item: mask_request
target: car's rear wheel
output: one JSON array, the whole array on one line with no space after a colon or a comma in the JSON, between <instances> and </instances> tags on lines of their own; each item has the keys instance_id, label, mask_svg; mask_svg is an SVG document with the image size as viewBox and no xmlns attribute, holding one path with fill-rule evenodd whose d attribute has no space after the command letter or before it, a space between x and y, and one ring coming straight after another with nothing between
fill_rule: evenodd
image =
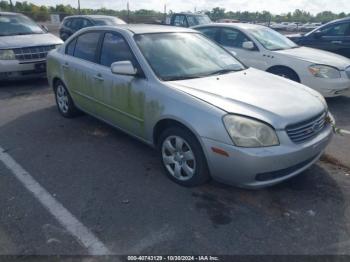
<instances>
[{"instance_id":1,"label":"car's rear wheel","mask_svg":"<svg viewBox=\"0 0 350 262\"><path fill-rule=\"evenodd\" d=\"M295 73L292 69L285 67L277 67L275 68L269 69L268 72L269 72L276 75L281 76L281 77L289 79L296 82L300 83L300 79L296 72Z\"/></svg>"},{"instance_id":2,"label":"car's rear wheel","mask_svg":"<svg viewBox=\"0 0 350 262\"><path fill-rule=\"evenodd\" d=\"M60 81L56 81L55 84L54 89L56 102L58 110L62 116L66 117L67 118L71 118L77 116L80 112L76 107L67 89L64 84Z\"/></svg>"},{"instance_id":3,"label":"car's rear wheel","mask_svg":"<svg viewBox=\"0 0 350 262\"><path fill-rule=\"evenodd\" d=\"M191 187L200 185L208 181L210 177L208 171L206 159L202 150L201 146L193 134L185 129L180 127L172 127L165 130L161 135L159 142L159 152L162 163L168 177L173 181L181 185Z\"/></svg>"}]
</instances>

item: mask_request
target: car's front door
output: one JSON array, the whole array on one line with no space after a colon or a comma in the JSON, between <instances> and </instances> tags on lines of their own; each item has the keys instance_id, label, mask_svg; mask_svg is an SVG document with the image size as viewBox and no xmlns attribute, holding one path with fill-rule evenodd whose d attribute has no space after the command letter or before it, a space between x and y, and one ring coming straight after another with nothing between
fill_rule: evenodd
<instances>
[{"instance_id":1,"label":"car's front door","mask_svg":"<svg viewBox=\"0 0 350 262\"><path fill-rule=\"evenodd\" d=\"M98 45L102 33L95 31L97 32L90 32L82 34L78 36L69 42L65 51L66 55L62 65L64 81L66 84L70 93L78 107L92 114L96 114L94 103L94 94L92 91L94 76L96 73L96 66Z\"/></svg>"},{"instance_id":2,"label":"car's front door","mask_svg":"<svg viewBox=\"0 0 350 262\"><path fill-rule=\"evenodd\" d=\"M350 22L341 22L343 23L332 24L324 27L307 36L304 44L311 47L325 50L339 54L350 58Z\"/></svg>"},{"instance_id":3,"label":"car's front door","mask_svg":"<svg viewBox=\"0 0 350 262\"><path fill-rule=\"evenodd\" d=\"M99 63L96 67L97 70L94 76L93 93L96 100L97 115L101 118L122 129L136 136L143 138L145 137L144 126L145 115L144 114L147 86L147 82L135 57L127 42L122 35L115 32L105 32L101 46ZM130 61L138 71L138 76L119 75L111 73L111 64L120 61Z\"/></svg>"},{"instance_id":4,"label":"car's front door","mask_svg":"<svg viewBox=\"0 0 350 262\"><path fill-rule=\"evenodd\" d=\"M239 30L231 28L221 28L219 34L218 39L218 43L230 51L236 56L245 64L248 66L254 67L265 71L268 66L268 59L261 54L255 44L253 49L247 49L243 48L243 42L253 42L249 37Z\"/></svg>"}]
</instances>

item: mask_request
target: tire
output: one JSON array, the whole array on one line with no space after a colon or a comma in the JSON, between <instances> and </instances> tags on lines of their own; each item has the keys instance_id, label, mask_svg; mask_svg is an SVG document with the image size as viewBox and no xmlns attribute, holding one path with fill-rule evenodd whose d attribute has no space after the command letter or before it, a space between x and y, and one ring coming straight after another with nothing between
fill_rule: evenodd
<instances>
[{"instance_id":1,"label":"tire","mask_svg":"<svg viewBox=\"0 0 350 262\"><path fill-rule=\"evenodd\" d=\"M206 159L201 146L194 135L190 132L183 128L174 126L176 127L171 127L162 132L159 139L158 150L161 162L168 177L174 182L183 186L190 187L198 186L207 182L210 178Z\"/></svg>"},{"instance_id":2,"label":"tire","mask_svg":"<svg viewBox=\"0 0 350 262\"><path fill-rule=\"evenodd\" d=\"M77 116L81 114L81 113L76 107L65 85L60 81L56 81L54 87L55 98L57 107L59 112L63 117L68 118L72 118Z\"/></svg>"},{"instance_id":3,"label":"tire","mask_svg":"<svg viewBox=\"0 0 350 262\"><path fill-rule=\"evenodd\" d=\"M293 70L286 67L275 67L277 68L273 68L266 71L276 75L281 76L281 77L289 79L296 82L300 83L300 79L299 77Z\"/></svg>"}]
</instances>

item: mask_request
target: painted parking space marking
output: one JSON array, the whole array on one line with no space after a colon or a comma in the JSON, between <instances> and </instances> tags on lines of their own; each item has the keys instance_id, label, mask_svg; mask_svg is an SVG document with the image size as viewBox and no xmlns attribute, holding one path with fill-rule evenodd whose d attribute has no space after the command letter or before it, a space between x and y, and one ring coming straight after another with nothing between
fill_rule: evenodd
<instances>
[{"instance_id":1,"label":"painted parking space marking","mask_svg":"<svg viewBox=\"0 0 350 262\"><path fill-rule=\"evenodd\" d=\"M90 255L110 255L111 253L105 245L87 228L75 217L43 187L22 167L0 146L0 160L11 172L15 177L27 190L31 192L38 201L43 205L45 209L49 211L62 226L81 244L87 249Z\"/></svg>"},{"instance_id":2,"label":"painted parking space marking","mask_svg":"<svg viewBox=\"0 0 350 262\"><path fill-rule=\"evenodd\" d=\"M341 133L345 134L350 135L350 131L342 129L341 128Z\"/></svg>"}]
</instances>

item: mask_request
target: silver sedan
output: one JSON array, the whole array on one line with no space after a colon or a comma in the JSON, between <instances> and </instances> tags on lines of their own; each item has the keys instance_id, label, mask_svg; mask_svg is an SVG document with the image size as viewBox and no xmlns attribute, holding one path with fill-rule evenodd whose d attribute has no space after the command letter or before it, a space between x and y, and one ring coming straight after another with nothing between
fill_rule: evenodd
<instances>
[{"instance_id":1,"label":"silver sedan","mask_svg":"<svg viewBox=\"0 0 350 262\"><path fill-rule=\"evenodd\" d=\"M179 184L186 186L194 186L204 183L211 178L234 185L250 188L258 188L275 184L299 174L317 161L332 137L331 123L333 119L322 96L317 92L300 84L252 68L248 68L235 59L230 53L194 30L164 26L136 25L126 25L117 27L100 27L83 29L70 37L60 49L50 52L47 63L49 82L54 90L59 112L65 117L74 117L83 111L122 130L142 141L158 149L161 162L168 177Z\"/></svg>"}]
</instances>

